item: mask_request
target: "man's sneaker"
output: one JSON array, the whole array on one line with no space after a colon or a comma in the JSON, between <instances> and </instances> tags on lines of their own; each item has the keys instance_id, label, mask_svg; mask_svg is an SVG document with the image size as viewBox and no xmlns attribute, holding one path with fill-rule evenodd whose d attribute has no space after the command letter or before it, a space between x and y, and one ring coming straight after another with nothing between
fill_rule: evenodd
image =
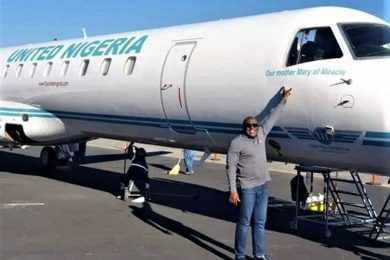
<instances>
[{"instance_id":1,"label":"man's sneaker","mask_svg":"<svg viewBox=\"0 0 390 260\"><path fill-rule=\"evenodd\" d=\"M263 255L265 256L255 257L255 260L270 260L267 256Z\"/></svg>"},{"instance_id":2,"label":"man's sneaker","mask_svg":"<svg viewBox=\"0 0 390 260\"><path fill-rule=\"evenodd\" d=\"M130 202L135 203L144 203L145 201L145 197L141 196L142 197L139 197L135 199L134 199Z\"/></svg>"},{"instance_id":3,"label":"man's sneaker","mask_svg":"<svg viewBox=\"0 0 390 260\"><path fill-rule=\"evenodd\" d=\"M187 171L186 170L185 175L190 175L194 174L194 171Z\"/></svg>"}]
</instances>

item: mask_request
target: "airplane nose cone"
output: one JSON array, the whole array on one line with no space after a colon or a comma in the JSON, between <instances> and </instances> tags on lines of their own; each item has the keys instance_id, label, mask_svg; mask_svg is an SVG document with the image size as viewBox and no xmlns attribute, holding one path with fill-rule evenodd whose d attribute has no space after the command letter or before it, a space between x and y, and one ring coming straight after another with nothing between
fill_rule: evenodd
<instances>
[{"instance_id":1,"label":"airplane nose cone","mask_svg":"<svg viewBox=\"0 0 390 260\"><path fill-rule=\"evenodd\" d=\"M381 78L381 79L379 83L379 87L378 91L381 93L377 96L379 96L381 100L383 117L383 125L386 132L390 132L390 89L389 74L388 76L390 65L390 58L388 58L384 64L381 64L380 74L377 76Z\"/></svg>"},{"instance_id":2,"label":"airplane nose cone","mask_svg":"<svg viewBox=\"0 0 390 260\"><path fill-rule=\"evenodd\" d=\"M390 90L387 90L387 93L385 93L382 103L383 121L384 125L384 129L388 132L390 132ZM389 85L388 87L390 87Z\"/></svg>"},{"instance_id":3,"label":"airplane nose cone","mask_svg":"<svg viewBox=\"0 0 390 260\"><path fill-rule=\"evenodd\" d=\"M359 69L353 79L353 87L357 87L359 95L364 101L364 110L361 111L366 114L366 121L367 127L386 132L390 132L390 87L389 78L390 58L385 58L383 59L379 59L364 61L360 64Z\"/></svg>"}]
</instances>

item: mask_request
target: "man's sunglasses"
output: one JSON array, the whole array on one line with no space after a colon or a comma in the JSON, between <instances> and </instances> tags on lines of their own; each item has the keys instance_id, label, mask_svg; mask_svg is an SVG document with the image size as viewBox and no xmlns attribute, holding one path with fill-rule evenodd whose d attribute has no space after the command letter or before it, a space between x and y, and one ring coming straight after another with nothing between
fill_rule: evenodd
<instances>
[{"instance_id":1,"label":"man's sunglasses","mask_svg":"<svg viewBox=\"0 0 390 260\"><path fill-rule=\"evenodd\" d=\"M252 124L248 123L250 124L245 124L246 129L247 128L252 128L250 127L257 128L260 126L256 123Z\"/></svg>"}]
</instances>

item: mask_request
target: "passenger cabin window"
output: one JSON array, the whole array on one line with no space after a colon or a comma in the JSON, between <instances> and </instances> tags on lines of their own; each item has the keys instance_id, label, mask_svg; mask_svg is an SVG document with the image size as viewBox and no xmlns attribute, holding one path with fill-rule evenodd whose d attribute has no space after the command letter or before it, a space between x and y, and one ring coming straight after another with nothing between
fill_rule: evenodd
<instances>
[{"instance_id":1,"label":"passenger cabin window","mask_svg":"<svg viewBox=\"0 0 390 260\"><path fill-rule=\"evenodd\" d=\"M132 74L133 73L136 61L136 57L132 56L127 59L124 67L124 71L125 75L129 75L128 76Z\"/></svg>"},{"instance_id":2,"label":"passenger cabin window","mask_svg":"<svg viewBox=\"0 0 390 260\"><path fill-rule=\"evenodd\" d=\"M33 63L30 71L30 76L29 74L30 78L33 78L35 74L37 69L37 65L39 65L37 63Z\"/></svg>"},{"instance_id":3,"label":"passenger cabin window","mask_svg":"<svg viewBox=\"0 0 390 260\"><path fill-rule=\"evenodd\" d=\"M287 63L287 66L309 62L317 60L321 60L328 59L339 58L343 56L342 52L336 40L332 31L328 26L324 28L316 28L306 29L299 31L296 35L291 48L290 51Z\"/></svg>"},{"instance_id":4,"label":"passenger cabin window","mask_svg":"<svg viewBox=\"0 0 390 260\"><path fill-rule=\"evenodd\" d=\"M61 74L62 76L66 76L67 73L69 69L70 63L70 61L66 60L68 61L64 61L63 64Z\"/></svg>"},{"instance_id":5,"label":"passenger cabin window","mask_svg":"<svg viewBox=\"0 0 390 260\"><path fill-rule=\"evenodd\" d=\"M46 68L44 72L44 76L47 77L50 75L52 69L53 63L54 62L48 62Z\"/></svg>"},{"instance_id":6,"label":"passenger cabin window","mask_svg":"<svg viewBox=\"0 0 390 260\"><path fill-rule=\"evenodd\" d=\"M83 60L81 67L80 75L83 76L85 76L87 72L89 64L90 61L88 60Z\"/></svg>"},{"instance_id":7,"label":"passenger cabin window","mask_svg":"<svg viewBox=\"0 0 390 260\"><path fill-rule=\"evenodd\" d=\"M10 66L8 63L4 68L3 73L3 78L6 78L8 75L8 73Z\"/></svg>"},{"instance_id":8,"label":"passenger cabin window","mask_svg":"<svg viewBox=\"0 0 390 260\"><path fill-rule=\"evenodd\" d=\"M23 68L23 64L19 64L16 71L16 77L19 78L20 78L20 77L22 73Z\"/></svg>"},{"instance_id":9,"label":"passenger cabin window","mask_svg":"<svg viewBox=\"0 0 390 260\"><path fill-rule=\"evenodd\" d=\"M105 76L108 74L110 66L112 59L110 58L105 58L102 63L101 66L101 73L104 77Z\"/></svg>"}]
</instances>

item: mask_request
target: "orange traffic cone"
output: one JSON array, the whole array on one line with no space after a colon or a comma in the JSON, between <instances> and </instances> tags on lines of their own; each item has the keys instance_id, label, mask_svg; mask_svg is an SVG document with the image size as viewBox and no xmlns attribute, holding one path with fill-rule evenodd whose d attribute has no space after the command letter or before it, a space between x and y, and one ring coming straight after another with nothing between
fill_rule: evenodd
<instances>
[{"instance_id":1,"label":"orange traffic cone","mask_svg":"<svg viewBox=\"0 0 390 260\"><path fill-rule=\"evenodd\" d=\"M381 183L380 179L381 177L377 175L371 174L370 181L366 184L375 185L380 185Z\"/></svg>"},{"instance_id":2,"label":"orange traffic cone","mask_svg":"<svg viewBox=\"0 0 390 260\"><path fill-rule=\"evenodd\" d=\"M219 161L220 159L217 153L213 153L210 159L214 161Z\"/></svg>"}]
</instances>

